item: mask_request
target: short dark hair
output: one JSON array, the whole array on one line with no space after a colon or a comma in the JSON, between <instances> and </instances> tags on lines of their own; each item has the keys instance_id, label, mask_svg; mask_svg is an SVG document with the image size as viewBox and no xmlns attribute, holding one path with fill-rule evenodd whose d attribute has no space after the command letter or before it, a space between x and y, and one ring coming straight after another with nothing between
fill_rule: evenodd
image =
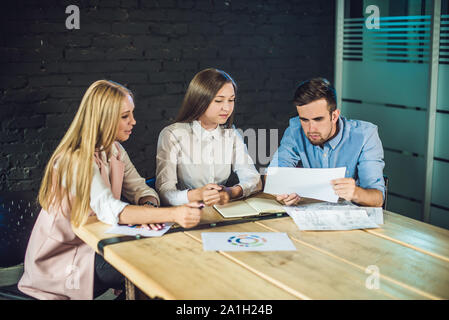
<instances>
[{"instance_id":1,"label":"short dark hair","mask_svg":"<svg viewBox=\"0 0 449 320\"><path fill-rule=\"evenodd\" d=\"M323 78L312 78L314 79L307 80L301 83L296 89L293 101L295 106L301 106L323 98L326 99L328 105L328 109L330 113L336 110L336 93L335 89L327 79Z\"/></svg>"}]
</instances>

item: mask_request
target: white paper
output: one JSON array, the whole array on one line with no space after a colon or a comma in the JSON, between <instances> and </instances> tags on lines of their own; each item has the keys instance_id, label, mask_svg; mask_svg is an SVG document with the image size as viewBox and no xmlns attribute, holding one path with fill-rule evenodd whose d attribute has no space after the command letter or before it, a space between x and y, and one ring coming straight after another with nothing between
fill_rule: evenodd
<instances>
[{"instance_id":1,"label":"white paper","mask_svg":"<svg viewBox=\"0 0 449 320\"><path fill-rule=\"evenodd\" d=\"M297 193L299 196L332 202L337 202L339 197L336 194L330 182L331 180L345 177L346 167L332 168L295 168L273 167L269 167L267 171L267 176L264 191L265 193L274 194L284 194Z\"/></svg>"},{"instance_id":2,"label":"white paper","mask_svg":"<svg viewBox=\"0 0 449 320\"><path fill-rule=\"evenodd\" d=\"M289 207L285 206L286 211L293 219L299 229L304 231L309 230L348 230L359 229L378 228L379 226L369 219L366 211L362 210L301 210L301 208L295 207Z\"/></svg>"},{"instance_id":3,"label":"white paper","mask_svg":"<svg viewBox=\"0 0 449 320\"><path fill-rule=\"evenodd\" d=\"M268 232L202 232L203 249L206 251L283 251L294 251L296 248L286 233Z\"/></svg>"},{"instance_id":4,"label":"white paper","mask_svg":"<svg viewBox=\"0 0 449 320\"><path fill-rule=\"evenodd\" d=\"M349 201L344 201L342 202L336 203L324 202L308 204L300 205L296 207L305 210L365 210L370 220L379 225L384 224L383 215L383 209L380 207L369 207L357 206Z\"/></svg>"},{"instance_id":5,"label":"white paper","mask_svg":"<svg viewBox=\"0 0 449 320\"><path fill-rule=\"evenodd\" d=\"M159 230L148 230L140 226L133 227L122 225L117 225L104 232L106 233L112 234L131 235L140 235L146 237L159 237L161 236L168 231L173 224L174 223L164 223L165 225L166 226Z\"/></svg>"},{"instance_id":6,"label":"white paper","mask_svg":"<svg viewBox=\"0 0 449 320\"><path fill-rule=\"evenodd\" d=\"M384 224L383 215L383 208L381 207L360 207L366 210L366 211L370 220L379 225L380 225Z\"/></svg>"}]
</instances>

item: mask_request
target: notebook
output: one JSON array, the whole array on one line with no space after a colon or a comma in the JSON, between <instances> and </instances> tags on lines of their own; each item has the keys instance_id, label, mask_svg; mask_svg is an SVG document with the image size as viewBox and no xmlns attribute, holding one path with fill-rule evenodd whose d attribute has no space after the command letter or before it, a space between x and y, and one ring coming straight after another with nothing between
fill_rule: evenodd
<instances>
[{"instance_id":1,"label":"notebook","mask_svg":"<svg viewBox=\"0 0 449 320\"><path fill-rule=\"evenodd\" d=\"M285 212L283 206L273 199L258 198L254 197L243 200L234 201L224 205L214 205L213 207L225 218L236 218L241 217L254 216L264 214L274 213Z\"/></svg>"}]
</instances>

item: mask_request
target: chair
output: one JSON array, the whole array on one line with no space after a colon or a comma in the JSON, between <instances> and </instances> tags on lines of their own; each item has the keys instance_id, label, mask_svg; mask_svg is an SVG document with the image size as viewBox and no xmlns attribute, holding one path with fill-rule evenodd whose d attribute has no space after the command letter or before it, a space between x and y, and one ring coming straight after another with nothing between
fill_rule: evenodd
<instances>
[{"instance_id":1,"label":"chair","mask_svg":"<svg viewBox=\"0 0 449 320\"><path fill-rule=\"evenodd\" d=\"M7 268L13 267L22 268L22 266L29 238L40 209L34 192L6 192L0 194L0 269L5 273ZM18 290L16 281L16 284L0 287L0 297L8 299L33 300L34 298L27 296Z\"/></svg>"},{"instance_id":2,"label":"chair","mask_svg":"<svg viewBox=\"0 0 449 320\"><path fill-rule=\"evenodd\" d=\"M384 202L382 208L385 210L387 210L387 206L388 192L389 178L385 175L382 177L384 178L385 186L385 195Z\"/></svg>"},{"instance_id":3,"label":"chair","mask_svg":"<svg viewBox=\"0 0 449 320\"><path fill-rule=\"evenodd\" d=\"M145 181L147 185L153 189L155 189L155 185L156 179L157 178L153 177L151 178L150 178Z\"/></svg>"}]
</instances>

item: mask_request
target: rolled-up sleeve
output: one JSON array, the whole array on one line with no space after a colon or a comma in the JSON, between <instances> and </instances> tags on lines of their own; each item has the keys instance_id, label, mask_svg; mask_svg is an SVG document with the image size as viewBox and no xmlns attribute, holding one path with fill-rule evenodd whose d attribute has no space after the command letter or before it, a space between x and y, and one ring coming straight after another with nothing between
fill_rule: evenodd
<instances>
[{"instance_id":1,"label":"rolled-up sleeve","mask_svg":"<svg viewBox=\"0 0 449 320\"><path fill-rule=\"evenodd\" d=\"M156 191L147 185L144 178L141 177L132 163L127 153L124 148L120 144L121 159L124 163L125 166L124 171L124 175L122 189L122 194L131 202L138 205L138 202L142 197L151 196L155 198L159 201L159 197Z\"/></svg>"},{"instance_id":2,"label":"rolled-up sleeve","mask_svg":"<svg viewBox=\"0 0 449 320\"><path fill-rule=\"evenodd\" d=\"M247 197L252 194L261 190L262 185L259 172L255 168L253 160L249 154L246 146L243 141L243 138L237 130L233 130L235 134L234 135L234 147L233 154L232 169L237 175L239 179L239 183L236 185L240 185L243 191L242 197Z\"/></svg>"},{"instance_id":3,"label":"rolled-up sleeve","mask_svg":"<svg viewBox=\"0 0 449 320\"><path fill-rule=\"evenodd\" d=\"M367 138L362 150L357 167L358 173L359 186L365 189L376 189L381 191L385 198L385 184L383 176L383 169L385 165L384 160L384 153L381 141L379 137L377 127L375 127Z\"/></svg>"},{"instance_id":4,"label":"rolled-up sleeve","mask_svg":"<svg viewBox=\"0 0 449 320\"><path fill-rule=\"evenodd\" d=\"M93 176L91 187L90 200L90 206L94 213L95 213L99 220L107 224L114 225L118 224L119 220L119 215L128 204L119 200L115 199L109 186L105 184L101 176L98 166L95 164L93 165L94 169Z\"/></svg>"},{"instance_id":5,"label":"rolled-up sleeve","mask_svg":"<svg viewBox=\"0 0 449 320\"><path fill-rule=\"evenodd\" d=\"M188 195L187 197L188 190L178 190L177 187L178 180L177 173L177 168L178 154L180 151L176 137L167 129L163 129L160 133L157 146L156 167L156 189L159 193L161 200L164 205L182 205L188 203Z\"/></svg>"}]
</instances>

